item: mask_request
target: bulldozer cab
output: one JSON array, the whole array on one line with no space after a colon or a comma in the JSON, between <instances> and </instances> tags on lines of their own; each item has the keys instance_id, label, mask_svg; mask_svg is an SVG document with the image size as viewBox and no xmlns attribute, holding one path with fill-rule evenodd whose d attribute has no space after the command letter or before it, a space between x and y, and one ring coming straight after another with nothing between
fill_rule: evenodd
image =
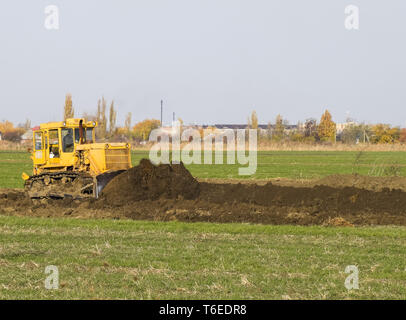
<instances>
[{"instance_id":1,"label":"bulldozer cab","mask_svg":"<svg viewBox=\"0 0 406 320\"><path fill-rule=\"evenodd\" d=\"M40 166L44 169L51 170L60 170L72 166L75 161L74 154L77 145L95 143L95 128L97 124L95 122L91 121L86 122L85 119L67 119L65 122L59 122L47 123L33 129L33 142L34 146L33 155L34 168Z\"/></svg>"}]
</instances>

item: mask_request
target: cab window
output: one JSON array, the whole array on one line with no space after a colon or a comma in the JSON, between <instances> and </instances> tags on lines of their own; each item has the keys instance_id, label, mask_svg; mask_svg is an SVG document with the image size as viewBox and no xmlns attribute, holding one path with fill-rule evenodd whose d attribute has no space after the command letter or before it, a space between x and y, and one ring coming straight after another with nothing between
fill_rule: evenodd
<instances>
[{"instance_id":1,"label":"cab window","mask_svg":"<svg viewBox=\"0 0 406 320\"><path fill-rule=\"evenodd\" d=\"M42 142L43 144L42 137L42 132L35 132L35 150L42 150Z\"/></svg>"},{"instance_id":2,"label":"cab window","mask_svg":"<svg viewBox=\"0 0 406 320\"><path fill-rule=\"evenodd\" d=\"M74 151L74 146L73 129L69 128L65 128L61 130L62 136L62 151L68 153L70 153Z\"/></svg>"},{"instance_id":3,"label":"cab window","mask_svg":"<svg viewBox=\"0 0 406 320\"><path fill-rule=\"evenodd\" d=\"M79 128L75 128L74 133L75 131L75 143L78 144L80 143L80 137Z\"/></svg>"},{"instance_id":4,"label":"cab window","mask_svg":"<svg viewBox=\"0 0 406 320\"><path fill-rule=\"evenodd\" d=\"M49 130L49 157L52 158L59 158L59 136L57 128L52 130Z\"/></svg>"},{"instance_id":5,"label":"cab window","mask_svg":"<svg viewBox=\"0 0 406 320\"><path fill-rule=\"evenodd\" d=\"M86 128L86 139L87 143L91 143L95 142L93 140L93 128Z\"/></svg>"}]
</instances>

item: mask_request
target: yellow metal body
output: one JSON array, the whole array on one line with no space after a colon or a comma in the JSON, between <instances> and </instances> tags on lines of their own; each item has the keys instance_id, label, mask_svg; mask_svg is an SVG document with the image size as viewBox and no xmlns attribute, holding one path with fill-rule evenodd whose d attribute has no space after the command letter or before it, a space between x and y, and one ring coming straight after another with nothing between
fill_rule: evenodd
<instances>
[{"instance_id":1,"label":"yellow metal body","mask_svg":"<svg viewBox=\"0 0 406 320\"><path fill-rule=\"evenodd\" d=\"M99 175L103 173L129 169L131 166L131 160L130 145L126 143L95 143L95 128L98 124L92 121L88 121L80 119L68 119L63 122L54 122L42 124L38 127L33 129L33 148L31 158L33 161L33 174L38 175L42 173L51 172L71 171L78 172L86 172L93 176ZM23 174L23 179L27 180L29 175Z\"/></svg>"}]
</instances>

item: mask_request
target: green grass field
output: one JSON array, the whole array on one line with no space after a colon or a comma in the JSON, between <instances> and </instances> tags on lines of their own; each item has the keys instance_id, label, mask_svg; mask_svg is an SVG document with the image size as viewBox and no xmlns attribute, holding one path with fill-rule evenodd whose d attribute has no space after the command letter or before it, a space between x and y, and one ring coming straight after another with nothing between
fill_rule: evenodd
<instances>
[{"instance_id":1,"label":"green grass field","mask_svg":"<svg viewBox=\"0 0 406 320\"><path fill-rule=\"evenodd\" d=\"M406 299L406 227L365 227L349 228L251 225L247 224L228 224L128 221L102 219L90 220L67 218L41 218L0 216L0 299L88 298L163 299L400 299ZM315 178L338 173L358 173L368 175L405 175L406 158L403 152L287 152L258 152L258 171L252 178L258 179L279 177L294 178ZM0 152L0 188L22 188L21 171L31 173L31 162L27 153L15 152ZM204 166L192 165L187 167L194 176L202 178L238 178L238 166L218 165ZM58 290L44 289L45 268L48 264L59 267L60 285ZM359 289L350 291L345 288L344 281L348 275L344 272L347 265L356 265L359 269ZM134 152L133 163L137 164L140 159L148 156L148 152Z\"/></svg>"},{"instance_id":2,"label":"green grass field","mask_svg":"<svg viewBox=\"0 0 406 320\"><path fill-rule=\"evenodd\" d=\"M298 179L302 179L319 178L327 175L336 174L346 174L357 173L365 175L377 176L388 175L397 175L406 176L406 156L405 152L373 152L325 151L260 151L258 154L258 165L257 172L252 176L238 176L238 169L240 165L229 165L225 164L211 165L189 165L187 167L195 177L202 178L236 178L259 179L276 178L280 177ZM22 170L30 174L32 170L31 161L27 152L8 152L0 151L0 188L18 188L23 186L21 176ZM133 164L137 164L141 158L148 158L148 152L144 151L138 151L132 153Z\"/></svg>"},{"instance_id":3,"label":"green grass field","mask_svg":"<svg viewBox=\"0 0 406 320\"><path fill-rule=\"evenodd\" d=\"M196 223L192 224L173 222L168 223L135 221L29 218L0 216L0 299L27 298L52 298L200 299L406 299L406 281L405 258L406 228L387 227L365 228L339 228ZM59 270L59 290L44 289L45 270L46 265L56 265ZM344 272L347 265L356 265L359 270L359 290L347 290L343 284L348 275Z\"/></svg>"}]
</instances>

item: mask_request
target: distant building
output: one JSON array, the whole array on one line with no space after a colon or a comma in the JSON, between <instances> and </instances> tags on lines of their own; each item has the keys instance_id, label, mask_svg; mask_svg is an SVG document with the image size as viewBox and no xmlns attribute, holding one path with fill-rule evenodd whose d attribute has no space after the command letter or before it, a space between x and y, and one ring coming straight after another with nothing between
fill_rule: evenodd
<instances>
[{"instance_id":1,"label":"distant building","mask_svg":"<svg viewBox=\"0 0 406 320\"><path fill-rule=\"evenodd\" d=\"M21 137L21 141L23 142L28 141L32 141L33 137L33 130L31 129L27 130Z\"/></svg>"},{"instance_id":2,"label":"distant building","mask_svg":"<svg viewBox=\"0 0 406 320\"><path fill-rule=\"evenodd\" d=\"M219 124L209 125L205 124L200 126L194 125L182 125L182 131L189 129L204 130L210 128L217 130L209 135L213 137L213 138L217 135L222 135L226 130L230 129L234 131L247 129L247 124ZM175 124L172 126L163 126L157 129L158 131L158 135L164 135L168 136L170 141L175 134L179 134L180 127ZM267 136L276 128L275 124L258 124L258 133L263 136ZM294 125L284 124L284 131L287 135L297 130L301 129L298 125Z\"/></svg>"},{"instance_id":3,"label":"distant building","mask_svg":"<svg viewBox=\"0 0 406 320\"><path fill-rule=\"evenodd\" d=\"M247 124L215 124L214 127L218 129L231 129L235 130L240 129L245 129L247 128ZM271 130L275 129L275 124L268 125L270 124L258 124L258 128L259 134L264 135L268 134L270 128ZM287 134L298 129L298 125L290 125L284 124L284 129Z\"/></svg>"},{"instance_id":4,"label":"distant building","mask_svg":"<svg viewBox=\"0 0 406 320\"><path fill-rule=\"evenodd\" d=\"M357 123L352 121L348 122L342 123L337 123L336 126L336 132L337 134L341 134L344 130L346 128L353 125L357 125Z\"/></svg>"}]
</instances>

